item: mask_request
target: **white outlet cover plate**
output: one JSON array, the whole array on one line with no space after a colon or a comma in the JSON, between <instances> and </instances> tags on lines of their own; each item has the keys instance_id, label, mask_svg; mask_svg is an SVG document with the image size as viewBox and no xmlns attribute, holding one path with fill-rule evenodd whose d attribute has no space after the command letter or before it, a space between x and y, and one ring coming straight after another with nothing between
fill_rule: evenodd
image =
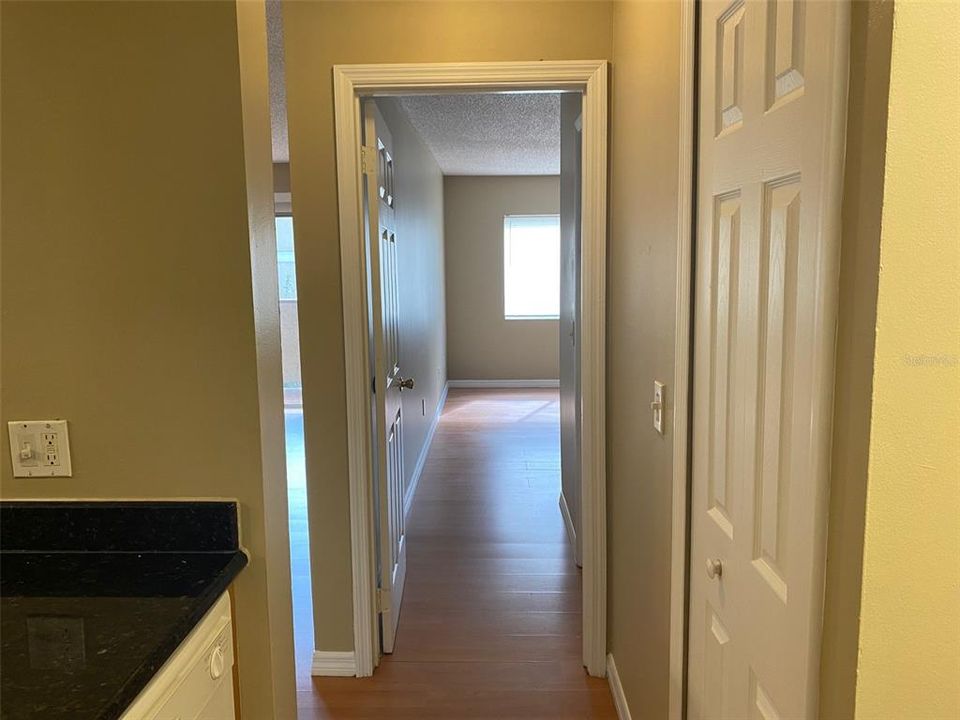
<instances>
[{"instance_id":1,"label":"white outlet cover plate","mask_svg":"<svg viewBox=\"0 0 960 720\"><path fill-rule=\"evenodd\" d=\"M11 456L14 477L26 478L31 477L72 477L72 469L67 420L46 420L44 421L12 421L8 423ZM29 452L29 456L22 455L20 451Z\"/></svg>"}]
</instances>

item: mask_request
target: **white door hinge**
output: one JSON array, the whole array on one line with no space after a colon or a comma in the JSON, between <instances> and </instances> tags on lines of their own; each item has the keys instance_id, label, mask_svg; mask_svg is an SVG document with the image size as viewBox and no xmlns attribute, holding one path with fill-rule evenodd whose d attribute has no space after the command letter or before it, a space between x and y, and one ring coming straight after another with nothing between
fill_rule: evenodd
<instances>
[{"instance_id":1,"label":"white door hinge","mask_svg":"<svg viewBox=\"0 0 960 720\"><path fill-rule=\"evenodd\" d=\"M377 167L377 152L375 148L369 146L361 145L361 169L363 174L375 174Z\"/></svg>"},{"instance_id":2,"label":"white door hinge","mask_svg":"<svg viewBox=\"0 0 960 720\"><path fill-rule=\"evenodd\" d=\"M379 588L376 590L376 611L381 614L389 605L389 591Z\"/></svg>"}]
</instances>

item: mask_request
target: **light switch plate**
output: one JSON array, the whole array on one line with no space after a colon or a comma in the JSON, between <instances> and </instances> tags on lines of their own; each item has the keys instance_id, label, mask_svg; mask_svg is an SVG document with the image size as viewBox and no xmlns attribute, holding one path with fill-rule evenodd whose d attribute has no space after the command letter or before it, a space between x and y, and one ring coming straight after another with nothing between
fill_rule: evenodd
<instances>
[{"instance_id":1,"label":"light switch plate","mask_svg":"<svg viewBox=\"0 0 960 720\"><path fill-rule=\"evenodd\" d=\"M664 384L658 381L654 381L654 398L650 405L653 412L653 424L656 431L662 435L664 433L663 426L664 404Z\"/></svg>"},{"instance_id":2,"label":"light switch plate","mask_svg":"<svg viewBox=\"0 0 960 720\"><path fill-rule=\"evenodd\" d=\"M72 470L68 432L66 420L48 420L46 421L10 421L8 425L12 464L14 477L72 477Z\"/></svg>"}]
</instances>

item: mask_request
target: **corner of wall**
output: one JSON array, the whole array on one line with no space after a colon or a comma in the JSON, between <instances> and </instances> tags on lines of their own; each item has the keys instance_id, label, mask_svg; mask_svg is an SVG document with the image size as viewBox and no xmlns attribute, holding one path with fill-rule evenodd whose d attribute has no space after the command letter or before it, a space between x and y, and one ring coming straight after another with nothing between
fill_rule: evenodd
<instances>
[{"instance_id":1,"label":"corner of wall","mask_svg":"<svg viewBox=\"0 0 960 720\"><path fill-rule=\"evenodd\" d=\"M276 243L274 231L274 180L271 153L271 124L269 103L265 6L263 0L238 0L236 6L243 135L256 350L263 512L264 553L270 669L269 683L271 702L269 706L276 718L296 715L296 700L289 534L286 483L286 466ZM248 677L240 690L242 702L247 697L252 680ZM259 713L267 710L258 700Z\"/></svg>"},{"instance_id":2,"label":"corner of wall","mask_svg":"<svg viewBox=\"0 0 960 720\"><path fill-rule=\"evenodd\" d=\"M872 399L882 203L884 187L886 128L893 8L893 2L858 2L852 4L846 158L842 207L842 234L831 481L820 677L820 714L824 719L849 718L854 714L858 656L860 600Z\"/></svg>"}]
</instances>

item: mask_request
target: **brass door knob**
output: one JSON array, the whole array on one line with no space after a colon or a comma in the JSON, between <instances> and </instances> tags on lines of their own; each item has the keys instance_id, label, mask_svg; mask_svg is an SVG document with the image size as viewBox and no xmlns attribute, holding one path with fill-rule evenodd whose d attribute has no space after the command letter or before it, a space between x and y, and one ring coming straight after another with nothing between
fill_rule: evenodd
<instances>
[{"instance_id":1,"label":"brass door knob","mask_svg":"<svg viewBox=\"0 0 960 720\"><path fill-rule=\"evenodd\" d=\"M718 559L712 559L708 558L706 562L706 568L708 577L712 579L722 576L722 562Z\"/></svg>"},{"instance_id":2,"label":"brass door knob","mask_svg":"<svg viewBox=\"0 0 960 720\"><path fill-rule=\"evenodd\" d=\"M397 381L398 389L401 391L405 389L412 390L415 386L415 382L413 378L403 378L398 376L398 383Z\"/></svg>"}]
</instances>

